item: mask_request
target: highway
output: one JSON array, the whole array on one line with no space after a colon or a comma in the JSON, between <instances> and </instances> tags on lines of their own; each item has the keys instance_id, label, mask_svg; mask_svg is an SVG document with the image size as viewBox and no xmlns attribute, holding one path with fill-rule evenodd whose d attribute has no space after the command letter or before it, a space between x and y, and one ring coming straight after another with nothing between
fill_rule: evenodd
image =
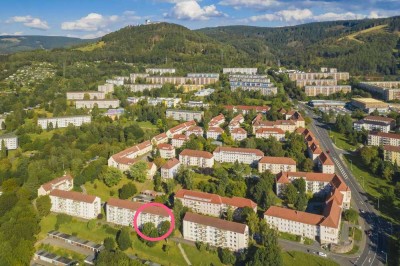
<instances>
[{"instance_id":1,"label":"highway","mask_svg":"<svg viewBox=\"0 0 400 266\"><path fill-rule=\"evenodd\" d=\"M330 137L325 124L318 121L317 117L303 104L299 104L299 108L304 110L306 114L312 121L310 128L320 142L321 148L326 151L328 151L335 165L336 173L343 177L346 183L352 191L352 199L357 208L359 209L360 215L364 220L365 230L372 230L373 234L369 237L365 234L362 236L367 238L363 252L359 257L349 260L350 263L354 265L386 265L387 239L386 234L392 230L390 224L376 214L378 213L368 199L365 192L361 186L341 158L343 151L336 149Z\"/></svg>"}]
</instances>

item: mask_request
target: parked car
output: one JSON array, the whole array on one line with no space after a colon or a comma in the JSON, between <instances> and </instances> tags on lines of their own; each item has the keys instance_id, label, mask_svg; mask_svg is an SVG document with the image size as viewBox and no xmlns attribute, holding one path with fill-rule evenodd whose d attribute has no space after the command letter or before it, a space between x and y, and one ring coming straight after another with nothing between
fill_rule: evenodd
<instances>
[{"instance_id":1,"label":"parked car","mask_svg":"<svg viewBox=\"0 0 400 266\"><path fill-rule=\"evenodd\" d=\"M327 257L327 254L322 252L318 252L318 255L322 257Z\"/></svg>"}]
</instances>

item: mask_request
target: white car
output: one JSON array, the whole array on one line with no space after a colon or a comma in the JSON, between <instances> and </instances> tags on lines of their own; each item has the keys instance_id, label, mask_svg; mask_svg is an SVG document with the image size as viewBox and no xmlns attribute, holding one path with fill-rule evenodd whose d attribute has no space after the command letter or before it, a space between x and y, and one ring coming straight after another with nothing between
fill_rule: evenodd
<instances>
[{"instance_id":1,"label":"white car","mask_svg":"<svg viewBox=\"0 0 400 266\"><path fill-rule=\"evenodd\" d=\"M318 255L322 257L327 257L327 254L326 254L322 252L318 252Z\"/></svg>"}]
</instances>

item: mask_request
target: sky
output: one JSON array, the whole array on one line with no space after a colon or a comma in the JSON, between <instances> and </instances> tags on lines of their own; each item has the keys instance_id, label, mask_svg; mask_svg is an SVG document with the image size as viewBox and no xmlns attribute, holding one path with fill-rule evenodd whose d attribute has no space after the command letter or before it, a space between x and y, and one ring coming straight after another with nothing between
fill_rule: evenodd
<instances>
[{"instance_id":1,"label":"sky","mask_svg":"<svg viewBox=\"0 0 400 266\"><path fill-rule=\"evenodd\" d=\"M293 0L142 0L11 0L13 1L3 0L0 10L0 35L44 35L77 37L89 39L99 37L128 25L134 25L143 24L146 20L176 23L194 29L209 27L232 25L249 25L269 27L287 26L319 21L324 21L386 17L400 15L400 0L307 0L303 1Z\"/></svg>"}]
</instances>

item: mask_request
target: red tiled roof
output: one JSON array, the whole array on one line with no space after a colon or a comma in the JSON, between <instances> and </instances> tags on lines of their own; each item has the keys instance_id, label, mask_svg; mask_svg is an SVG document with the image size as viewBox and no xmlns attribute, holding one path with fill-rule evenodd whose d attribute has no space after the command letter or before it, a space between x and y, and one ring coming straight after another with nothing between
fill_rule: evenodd
<instances>
[{"instance_id":1,"label":"red tiled roof","mask_svg":"<svg viewBox=\"0 0 400 266\"><path fill-rule=\"evenodd\" d=\"M214 157L213 156L211 153L205 151L201 151L195 150L185 149L180 153L180 157L181 156L198 157L210 159Z\"/></svg>"},{"instance_id":2,"label":"red tiled roof","mask_svg":"<svg viewBox=\"0 0 400 266\"><path fill-rule=\"evenodd\" d=\"M167 137L166 133L162 133L158 135L157 135L154 137L152 138L155 139L157 141L167 138Z\"/></svg>"},{"instance_id":3,"label":"red tiled roof","mask_svg":"<svg viewBox=\"0 0 400 266\"><path fill-rule=\"evenodd\" d=\"M158 144L157 147L159 150L173 150L174 148L171 144L165 143L161 143L163 144Z\"/></svg>"},{"instance_id":4,"label":"red tiled roof","mask_svg":"<svg viewBox=\"0 0 400 266\"><path fill-rule=\"evenodd\" d=\"M180 163L178 159L174 158L172 159L171 159L164 164L161 168L164 169L170 169L174 167Z\"/></svg>"},{"instance_id":5,"label":"red tiled roof","mask_svg":"<svg viewBox=\"0 0 400 266\"><path fill-rule=\"evenodd\" d=\"M236 197L228 198L230 197L222 197L222 202L227 205L234 206L238 208L240 208L249 207L253 209L257 207L257 204L251 200L246 198Z\"/></svg>"},{"instance_id":6,"label":"red tiled roof","mask_svg":"<svg viewBox=\"0 0 400 266\"><path fill-rule=\"evenodd\" d=\"M87 195L79 192L71 191L66 191L55 189L50 192L50 196L53 196L66 199L70 199L76 201L84 202L89 203L93 203L97 197L96 197L92 195Z\"/></svg>"},{"instance_id":7,"label":"red tiled roof","mask_svg":"<svg viewBox=\"0 0 400 266\"><path fill-rule=\"evenodd\" d=\"M271 133L281 134L285 134L285 133L282 129L278 128L260 128L256 130L256 134Z\"/></svg>"},{"instance_id":8,"label":"red tiled roof","mask_svg":"<svg viewBox=\"0 0 400 266\"><path fill-rule=\"evenodd\" d=\"M240 114L238 115L232 119L230 123L234 122L238 122L242 120L244 120L244 118L242 114Z\"/></svg>"},{"instance_id":9,"label":"red tiled roof","mask_svg":"<svg viewBox=\"0 0 400 266\"><path fill-rule=\"evenodd\" d=\"M284 157L264 157L258 162L261 163L278 164L292 165L296 165L296 163L292 158Z\"/></svg>"},{"instance_id":10,"label":"red tiled roof","mask_svg":"<svg viewBox=\"0 0 400 266\"><path fill-rule=\"evenodd\" d=\"M187 212L184 217L183 221L191 222L217 228L222 230L235 232L238 233L244 234L246 231L247 225L239 223L223 220L218 218L201 215L193 213Z\"/></svg>"},{"instance_id":11,"label":"red tiled roof","mask_svg":"<svg viewBox=\"0 0 400 266\"><path fill-rule=\"evenodd\" d=\"M272 206L263 214L267 216L277 217L282 219L294 221L311 225L317 225L322 221L324 217L322 215L318 215L310 213L299 211L289 209L275 206Z\"/></svg>"},{"instance_id":12,"label":"red tiled roof","mask_svg":"<svg viewBox=\"0 0 400 266\"><path fill-rule=\"evenodd\" d=\"M187 130L187 131L194 132L203 132L203 128L198 126L193 126L188 129Z\"/></svg>"},{"instance_id":13,"label":"red tiled roof","mask_svg":"<svg viewBox=\"0 0 400 266\"><path fill-rule=\"evenodd\" d=\"M323 214L324 214L325 219L321 222L321 225L324 226L334 228L338 228L340 221L342 209L341 208L335 201L332 197L326 203Z\"/></svg>"},{"instance_id":14,"label":"red tiled roof","mask_svg":"<svg viewBox=\"0 0 400 266\"><path fill-rule=\"evenodd\" d=\"M231 133L232 134L242 134L247 135L247 131L245 129L241 128L236 128L232 130Z\"/></svg>"},{"instance_id":15,"label":"red tiled roof","mask_svg":"<svg viewBox=\"0 0 400 266\"><path fill-rule=\"evenodd\" d=\"M264 154L261 150L257 149L243 148L225 147L217 147L214 151L214 153L227 152L241 153L254 154L257 156L264 156Z\"/></svg>"},{"instance_id":16,"label":"red tiled roof","mask_svg":"<svg viewBox=\"0 0 400 266\"><path fill-rule=\"evenodd\" d=\"M224 120L225 122L225 116L223 114L219 114L219 115L211 119L209 123L209 126L212 126L217 125L223 122Z\"/></svg>"},{"instance_id":17,"label":"red tiled roof","mask_svg":"<svg viewBox=\"0 0 400 266\"><path fill-rule=\"evenodd\" d=\"M306 172L283 172L277 175L277 183L288 183L290 177L302 178L306 180L307 181L316 181L329 182L336 188L340 191L347 191L349 188L339 176L335 174L320 173Z\"/></svg>"},{"instance_id":18,"label":"red tiled roof","mask_svg":"<svg viewBox=\"0 0 400 266\"><path fill-rule=\"evenodd\" d=\"M135 211L140 207L144 205L144 203L137 202L133 202L128 200L123 200L114 198L110 198L107 202L107 205L121 208L128 209L134 211ZM143 212L144 213L152 214L167 217L169 216L168 212L163 208L155 206L151 206L144 209Z\"/></svg>"},{"instance_id":19,"label":"red tiled roof","mask_svg":"<svg viewBox=\"0 0 400 266\"><path fill-rule=\"evenodd\" d=\"M386 152L387 151L399 153L400 151L400 147L396 146L384 145L383 148Z\"/></svg>"},{"instance_id":20,"label":"red tiled roof","mask_svg":"<svg viewBox=\"0 0 400 266\"><path fill-rule=\"evenodd\" d=\"M112 158L117 162L121 162L126 158L123 157L126 157L132 154L149 147L149 146L153 146L152 145L150 141L146 141L132 147L126 149L118 153L113 155ZM132 160L133 159L127 158L126 159Z\"/></svg>"},{"instance_id":21,"label":"red tiled roof","mask_svg":"<svg viewBox=\"0 0 400 266\"><path fill-rule=\"evenodd\" d=\"M386 138L400 139L400 134L391 133L379 132L370 132L369 135L373 135Z\"/></svg>"},{"instance_id":22,"label":"red tiled roof","mask_svg":"<svg viewBox=\"0 0 400 266\"><path fill-rule=\"evenodd\" d=\"M212 132L223 133L224 131L222 128L218 127L209 127L207 132Z\"/></svg>"},{"instance_id":23,"label":"red tiled roof","mask_svg":"<svg viewBox=\"0 0 400 266\"><path fill-rule=\"evenodd\" d=\"M192 120L193 121L189 121L176 126L168 130L173 134L174 134L174 133L182 130L186 130L191 126L197 125L196 124L196 122Z\"/></svg>"},{"instance_id":24,"label":"red tiled roof","mask_svg":"<svg viewBox=\"0 0 400 266\"><path fill-rule=\"evenodd\" d=\"M46 183L41 186L45 191L50 191L53 187L53 185L58 185L56 184L62 183L68 180L72 182L73 179L72 176L68 175L64 175L64 176L54 179Z\"/></svg>"},{"instance_id":25,"label":"red tiled roof","mask_svg":"<svg viewBox=\"0 0 400 266\"><path fill-rule=\"evenodd\" d=\"M173 137L172 139L180 140L184 140L185 141L189 139L186 135L180 134L178 134L174 136Z\"/></svg>"},{"instance_id":26,"label":"red tiled roof","mask_svg":"<svg viewBox=\"0 0 400 266\"><path fill-rule=\"evenodd\" d=\"M330 158L325 152L323 152L318 156L320 157L318 157L322 164L325 165L334 165L333 161Z\"/></svg>"}]
</instances>

